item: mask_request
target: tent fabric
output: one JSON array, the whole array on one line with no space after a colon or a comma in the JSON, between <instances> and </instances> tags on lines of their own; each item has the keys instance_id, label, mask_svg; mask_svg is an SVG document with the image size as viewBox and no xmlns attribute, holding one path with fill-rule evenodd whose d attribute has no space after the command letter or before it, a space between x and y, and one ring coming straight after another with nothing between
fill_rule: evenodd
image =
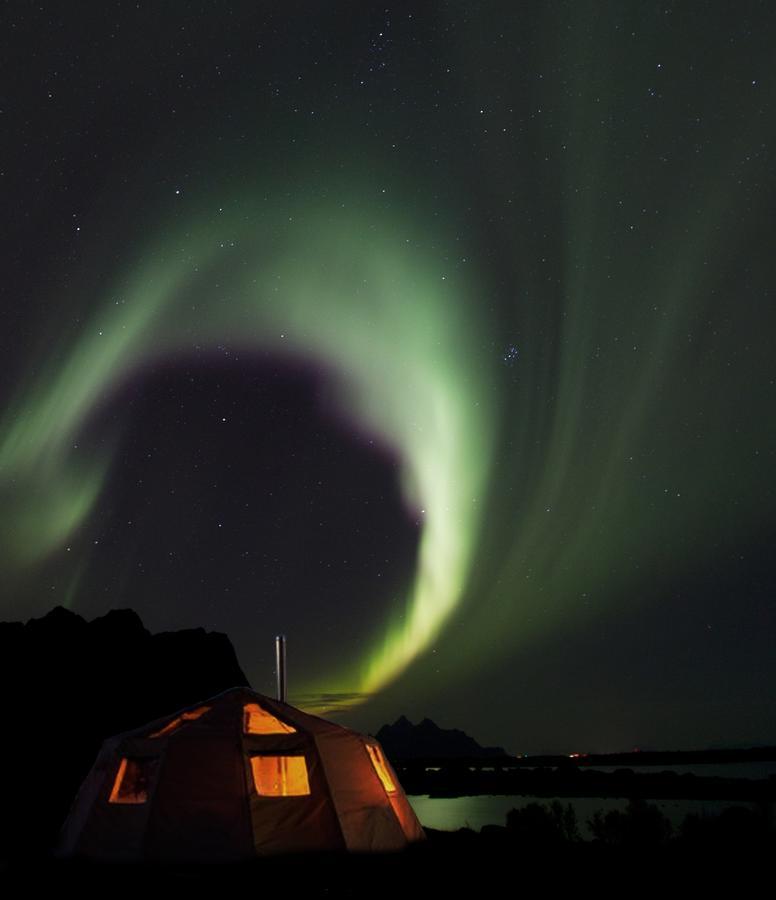
<instances>
[{"instance_id":1,"label":"tent fabric","mask_svg":"<svg viewBox=\"0 0 776 900\"><path fill-rule=\"evenodd\" d=\"M278 853L330 850L365 852L398 850L425 835L378 741L245 688L235 688L159 720L106 740L76 797L61 831L59 853L103 860L231 861Z\"/></svg>"}]
</instances>

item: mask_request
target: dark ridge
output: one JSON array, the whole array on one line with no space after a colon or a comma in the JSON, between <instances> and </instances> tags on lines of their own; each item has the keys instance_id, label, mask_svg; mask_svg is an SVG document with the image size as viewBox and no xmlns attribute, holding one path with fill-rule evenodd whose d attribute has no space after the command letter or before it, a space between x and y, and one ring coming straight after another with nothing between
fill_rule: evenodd
<instances>
[{"instance_id":1,"label":"dark ridge","mask_svg":"<svg viewBox=\"0 0 776 900\"><path fill-rule=\"evenodd\" d=\"M475 740L459 729L442 729L426 717L418 725L414 725L403 715L392 725L382 725L376 736L388 756L393 760L436 758L477 758L506 757L505 749L498 747L483 747Z\"/></svg>"},{"instance_id":2,"label":"dark ridge","mask_svg":"<svg viewBox=\"0 0 776 900\"><path fill-rule=\"evenodd\" d=\"M60 605L41 618L24 622L0 623L0 683L3 689L3 740L0 744L0 765L4 774L3 802L0 808L0 858L45 852L52 843L79 786L106 737L141 725L231 687L248 684L227 635L196 629L151 635L135 612L129 609L114 610L90 622Z\"/></svg>"}]
</instances>

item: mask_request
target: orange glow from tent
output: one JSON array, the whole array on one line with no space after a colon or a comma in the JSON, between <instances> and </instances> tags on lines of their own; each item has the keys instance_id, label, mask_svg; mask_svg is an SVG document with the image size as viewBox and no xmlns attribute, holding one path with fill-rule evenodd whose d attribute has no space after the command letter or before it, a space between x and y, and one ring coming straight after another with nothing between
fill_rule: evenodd
<instances>
[{"instance_id":1,"label":"orange glow from tent","mask_svg":"<svg viewBox=\"0 0 776 900\"><path fill-rule=\"evenodd\" d=\"M310 794L306 763L304 756L252 756L251 763L254 781L257 793L262 796L301 796Z\"/></svg>"},{"instance_id":2,"label":"orange glow from tent","mask_svg":"<svg viewBox=\"0 0 776 900\"><path fill-rule=\"evenodd\" d=\"M144 759L133 759L125 757L121 759L109 800L110 803L127 804L142 804L147 802L150 777L155 766L156 760Z\"/></svg>"},{"instance_id":3,"label":"orange glow from tent","mask_svg":"<svg viewBox=\"0 0 776 900\"><path fill-rule=\"evenodd\" d=\"M295 728L282 722L272 714L263 709L256 702L244 705L244 733L265 735L272 734L295 733Z\"/></svg>"},{"instance_id":4,"label":"orange glow from tent","mask_svg":"<svg viewBox=\"0 0 776 900\"><path fill-rule=\"evenodd\" d=\"M207 706L203 706L192 710L184 712L161 729L149 735L150 739L168 735L176 731L188 721L196 720L211 709Z\"/></svg>"},{"instance_id":5,"label":"orange glow from tent","mask_svg":"<svg viewBox=\"0 0 776 900\"><path fill-rule=\"evenodd\" d=\"M385 760L379 747L367 743L366 747L373 765L377 774L387 793L395 793L397 789L390 774Z\"/></svg>"}]
</instances>

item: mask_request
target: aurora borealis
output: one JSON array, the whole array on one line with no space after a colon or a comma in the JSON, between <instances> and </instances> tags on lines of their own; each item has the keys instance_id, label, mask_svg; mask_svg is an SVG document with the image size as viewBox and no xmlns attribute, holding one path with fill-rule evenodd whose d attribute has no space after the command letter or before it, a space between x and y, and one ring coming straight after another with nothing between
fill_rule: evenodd
<instances>
[{"instance_id":1,"label":"aurora borealis","mask_svg":"<svg viewBox=\"0 0 776 900\"><path fill-rule=\"evenodd\" d=\"M87 616L131 605L152 629L204 626L227 631L255 688L270 691L272 635L289 634L292 701L347 708L344 719L369 728L401 713L435 718L515 751L774 741L776 574L772 565L774 429L773 96L772 42L776 15L763 4L555 3L528 10L506 5L232 4L173 11L157 5L109 5L85 22L74 11L12 4L4 40L3 161L3 380L0 413L0 556L3 618L29 618L60 602Z\"/></svg>"},{"instance_id":2,"label":"aurora borealis","mask_svg":"<svg viewBox=\"0 0 776 900\"><path fill-rule=\"evenodd\" d=\"M476 322L468 322L454 286L448 288L372 225L359 230L358 217L304 208L278 226L279 212L271 209L264 222L243 214L237 222L218 221L218 230L231 240L213 243L213 224L207 221L199 231L168 237L149 265L110 292L119 299L98 316L59 366L43 374L43 384L19 401L25 413L10 412L1 464L7 481L23 489L9 492L9 503L18 502L6 542L9 566L27 564L59 549L84 522L99 499L110 461L97 458L91 471L77 459L79 434L94 405L132 372L150 366L156 358L190 352L192 347L228 344L240 350L266 347L279 356L309 358L332 370L333 402L343 415L398 455L403 501L420 520L417 573L409 591L407 615L390 624L383 646L376 649L355 684L371 693L397 674L435 637L459 598L479 517L475 502L487 473L491 427L486 402L478 402L474 374L459 365L461 359L476 359ZM238 247L242 264L235 272L230 251ZM240 211L255 209L250 200L233 204ZM412 233L393 222L392 235Z\"/></svg>"}]
</instances>

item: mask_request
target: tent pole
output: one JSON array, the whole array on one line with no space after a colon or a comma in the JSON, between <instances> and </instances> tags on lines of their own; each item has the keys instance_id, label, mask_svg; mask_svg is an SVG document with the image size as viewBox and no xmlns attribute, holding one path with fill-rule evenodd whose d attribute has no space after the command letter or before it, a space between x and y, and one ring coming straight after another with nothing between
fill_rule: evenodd
<instances>
[{"instance_id":1,"label":"tent pole","mask_svg":"<svg viewBox=\"0 0 776 900\"><path fill-rule=\"evenodd\" d=\"M277 699L283 703L287 702L286 658L286 639L285 635L278 635L275 639L276 671L277 681Z\"/></svg>"}]
</instances>

